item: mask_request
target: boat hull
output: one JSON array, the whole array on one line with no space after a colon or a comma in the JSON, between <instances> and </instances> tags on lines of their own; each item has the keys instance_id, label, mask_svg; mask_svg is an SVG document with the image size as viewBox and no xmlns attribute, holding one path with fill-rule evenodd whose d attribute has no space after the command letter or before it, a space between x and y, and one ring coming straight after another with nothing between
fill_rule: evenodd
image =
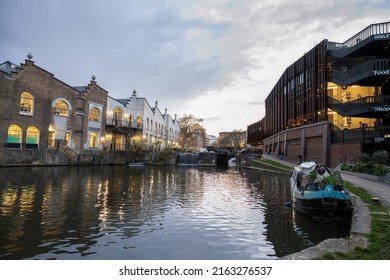
<instances>
[{"instance_id":1,"label":"boat hull","mask_svg":"<svg viewBox=\"0 0 390 280\"><path fill-rule=\"evenodd\" d=\"M326 167L322 165L318 166L313 162L305 162L294 168L294 170L290 177L292 197L292 205L295 211L314 218L331 221L344 221L351 222L353 211L352 199L348 191L343 188L342 180L335 175Z\"/></svg>"},{"instance_id":2,"label":"boat hull","mask_svg":"<svg viewBox=\"0 0 390 280\"><path fill-rule=\"evenodd\" d=\"M333 197L309 198L299 197L293 197L293 207L295 211L305 215L307 215L317 219L339 221L350 221L352 217L352 204L351 200L342 199L338 199Z\"/></svg>"}]
</instances>

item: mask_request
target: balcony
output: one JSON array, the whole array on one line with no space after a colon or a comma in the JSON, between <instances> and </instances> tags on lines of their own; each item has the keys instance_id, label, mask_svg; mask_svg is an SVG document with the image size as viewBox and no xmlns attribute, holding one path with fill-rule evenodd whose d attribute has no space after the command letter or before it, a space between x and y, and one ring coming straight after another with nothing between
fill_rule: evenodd
<instances>
[{"instance_id":1,"label":"balcony","mask_svg":"<svg viewBox=\"0 0 390 280\"><path fill-rule=\"evenodd\" d=\"M388 95L380 96L370 96L362 98L345 103L343 103L329 96L328 97L328 107L340 115L344 117L354 117L377 118L382 118L390 113L390 96Z\"/></svg>"},{"instance_id":2,"label":"balcony","mask_svg":"<svg viewBox=\"0 0 390 280\"><path fill-rule=\"evenodd\" d=\"M390 52L388 46L390 38L390 22L383 23L375 24L369 26L349 39L343 43L328 42L329 55L340 58L344 57L361 56L370 56L380 54L383 56L388 56Z\"/></svg>"},{"instance_id":3,"label":"balcony","mask_svg":"<svg viewBox=\"0 0 390 280\"><path fill-rule=\"evenodd\" d=\"M123 133L129 133L133 130L141 130L143 129L143 125L139 123L135 122L130 122L127 120L122 120L114 118L107 118L106 121L106 125L109 126L113 126Z\"/></svg>"},{"instance_id":4,"label":"balcony","mask_svg":"<svg viewBox=\"0 0 390 280\"><path fill-rule=\"evenodd\" d=\"M389 78L390 72L390 59L374 59L366 62L358 66L354 67L350 69L345 68L344 71L338 71L334 69L331 71L330 81L338 85L343 86L347 86L353 84L364 86L374 86L381 85Z\"/></svg>"}]
</instances>

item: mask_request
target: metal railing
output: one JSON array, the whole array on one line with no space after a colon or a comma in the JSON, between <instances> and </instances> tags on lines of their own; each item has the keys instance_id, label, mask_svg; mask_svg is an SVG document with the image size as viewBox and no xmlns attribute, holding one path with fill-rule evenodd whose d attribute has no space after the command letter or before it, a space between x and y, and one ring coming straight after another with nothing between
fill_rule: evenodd
<instances>
[{"instance_id":1,"label":"metal railing","mask_svg":"<svg viewBox=\"0 0 390 280\"><path fill-rule=\"evenodd\" d=\"M390 112L390 96L385 96L382 95L378 96L368 96L357 99L344 103L341 102L329 96L328 97L328 104L330 108L343 116L351 115L359 113L370 112Z\"/></svg>"},{"instance_id":2,"label":"metal railing","mask_svg":"<svg viewBox=\"0 0 390 280\"><path fill-rule=\"evenodd\" d=\"M345 82L346 81L350 79L355 78L363 74L371 75L374 76L385 75L389 75L389 73L385 72L385 71L390 69L390 59L377 59L375 60L370 60L364 63L344 72L333 69L332 72L332 79L336 79L336 80Z\"/></svg>"},{"instance_id":3,"label":"metal railing","mask_svg":"<svg viewBox=\"0 0 390 280\"><path fill-rule=\"evenodd\" d=\"M344 155L343 156L339 158L339 159L335 161L334 166L338 166L339 164L346 163L347 161L347 157L348 156Z\"/></svg>"},{"instance_id":4,"label":"metal railing","mask_svg":"<svg viewBox=\"0 0 390 280\"><path fill-rule=\"evenodd\" d=\"M79 160L79 155L76 151L65 145L65 143L61 142L60 141L58 148L58 150L72 160L76 162L80 161Z\"/></svg>"},{"instance_id":5,"label":"metal railing","mask_svg":"<svg viewBox=\"0 0 390 280\"><path fill-rule=\"evenodd\" d=\"M390 134L390 126L382 126L364 127L352 129L346 129L342 130L336 127L337 126L332 126L331 135L332 143L349 143L366 142L370 142L378 141L382 140Z\"/></svg>"},{"instance_id":6,"label":"metal railing","mask_svg":"<svg viewBox=\"0 0 390 280\"><path fill-rule=\"evenodd\" d=\"M106 120L106 124L120 127L132 128L137 129L142 129L143 127L143 125L142 124L135 121L133 122L129 122L129 121L112 118L107 118Z\"/></svg>"},{"instance_id":7,"label":"metal railing","mask_svg":"<svg viewBox=\"0 0 390 280\"><path fill-rule=\"evenodd\" d=\"M373 24L369 26L360 32L350 38L343 43L337 44L337 43L333 46L336 48L352 47L374 35L384 35L390 33L390 22L385 22L383 23Z\"/></svg>"}]
</instances>

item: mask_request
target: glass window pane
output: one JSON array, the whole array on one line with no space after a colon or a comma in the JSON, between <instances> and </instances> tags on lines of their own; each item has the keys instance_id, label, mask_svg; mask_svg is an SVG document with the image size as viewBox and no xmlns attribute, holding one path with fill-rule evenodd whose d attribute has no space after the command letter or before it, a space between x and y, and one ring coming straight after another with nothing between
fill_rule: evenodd
<instances>
[{"instance_id":1,"label":"glass window pane","mask_svg":"<svg viewBox=\"0 0 390 280\"><path fill-rule=\"evenodd\" d=\"M92 108L90 112L89 119L89 120L94 121L100 121L100 111L96 108Z\"/></svg>"},{"instance_id":2,"label":"glass window pane","mask_svg":"<svg viewBox=\"0 0 390 280\"><path fill-rule=\"evenodd\" d=\"M97 142L97 134L96 132L92 132L91 131L89 140L90 148L96 148Z\"/></svg>"},{"instance_id":3,"label":"glass window pane","mask_svg":"<svg viewBox=\"0 0 390 280\"><path fill-rule=\"evenodd\" d=\"M38 128L34 126L30 126L27 130L26 141L27 144L38 144L39 140L39 132Z\"/></svg>"},{"instance_id":4,"label":"glass window pane","mask_svg":"<svg viewBox=\"0 0 390 280\"><path fill-rule=\"evenodd\" d=\"M54 109L54 113L55 115L64 116L68 116L68 106L65 102L60 100L55 103Z\"/></svg>"},{"instance_id":5,"label":"glass window pane","mask_svg":"<svg viewBox=\"0 0 390 280\"><path fill-rule=\"evenodd\" d=\"M21 95L20 102L20 114L32 115L33 111L33 95L27 92L23 92Z\"/></svg>"},{"instance_id":6,"label":"glass window pane","mask_svg":"<svg viewBox=\"0 0 390 280\"><path fill-rule=\"evenodd\" d=\"M11 125L8 130L7 144L8 143L21 143L22 136L22 132L21 128L17 125Z\"/></svg>"}]
</instances>

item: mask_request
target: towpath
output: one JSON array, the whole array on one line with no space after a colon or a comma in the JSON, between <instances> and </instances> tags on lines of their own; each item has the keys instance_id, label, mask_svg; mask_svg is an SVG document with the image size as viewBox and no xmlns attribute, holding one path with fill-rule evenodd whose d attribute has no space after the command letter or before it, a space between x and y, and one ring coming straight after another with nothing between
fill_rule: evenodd
<instances>
[{"instance_id":1,"label":"towpath","mask_svg":"<svg viewBox=\"0 0 390 280\"><path fill-rule=\"evenodd\" d=\"M351 233L350 238L329 239L322 242L316 246L308 248L304 250L281 258L283 260L311 259L320 257L328 252L343 252L345 253L359 246L364 248L368 245L368 241L366 237L371 231L371 215L368 209L368 205L362 202L360 198L354 195L354 215L352 220ZM341 175L343 180L351 183L356 186L364 189L373 197L379 198L381 204L390 210L390 185L384 182L380 182L367 179L348 174L342 172ZM278 162L285 165L293 167L298 164L279 159L271 155L263 154L263 158Z\"/></svg>"}]
</instances>

